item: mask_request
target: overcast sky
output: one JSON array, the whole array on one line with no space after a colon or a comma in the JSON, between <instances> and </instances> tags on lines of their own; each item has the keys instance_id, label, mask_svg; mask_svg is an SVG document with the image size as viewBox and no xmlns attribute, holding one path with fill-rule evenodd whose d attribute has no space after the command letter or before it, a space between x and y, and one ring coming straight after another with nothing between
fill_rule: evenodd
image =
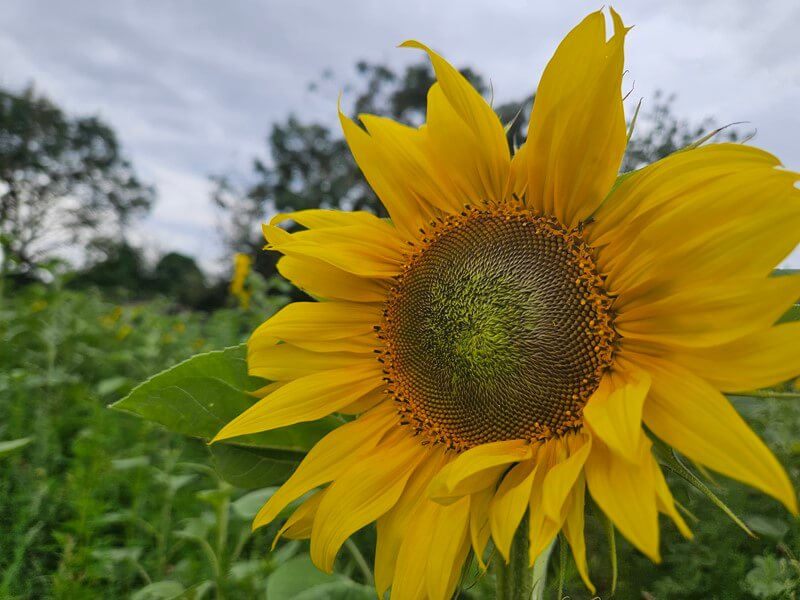
<instances>
[{"instance_id":1,"label":"overcast sky","mask_svg":"<svg viewBox=\"0 0 800 600\"><path fill-rule=\"evenodd\" d=\"M113 0L4 0L0 14L0 86L19 88L29 82L73 113L99 115L114 127L140 174L158 187L159 200L151 216L138 229L137 236L165 251L174 249L197 256L209 268L221 259L209 196L208 174L247 171L252 156L263 153L268 125L294 111L306 118L335 124L337 85L310 92L307 84L329 68L342 83L352 76L352 66L359 58L399 65L420 59L417 51L394 48L409 37L425 42L459 66L470 65L492 81L496 102L521 98L535 87L542 70L561 38L599 3L574 0L547 3L539 0L404 0L387 2L376 0ZM758 134L752 142L778 155L789 169L800 170L800 3L796 0L675 0L660 3L625 0L613 4L632 29L626 41L627 84L636 84L631 99L649 98L656 89L677 93L676 114L693 120L712 115L719 123L748 121ZM795 252L789 264L800 268L800 253Z\"/></svg>"}]
</instances>

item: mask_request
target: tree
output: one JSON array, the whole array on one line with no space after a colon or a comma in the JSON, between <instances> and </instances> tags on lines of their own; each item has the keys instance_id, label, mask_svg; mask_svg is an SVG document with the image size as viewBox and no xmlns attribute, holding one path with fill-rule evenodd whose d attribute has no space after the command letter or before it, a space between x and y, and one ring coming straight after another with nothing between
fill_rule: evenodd
<instances>
[{"instance_id":1,"label":"tree","mask_svg":"<svg viewBox=\"0 0 800 600\"><path fill-rule=\"evenodd\" d=\"M9 261L17 264L19 271L29 271L40 261L60 248L78 243L85 243L98 235L124 237L124 227L130 220L147 212L154 201L154 190L140 181L130 163L123 156L113 129L96 117L72 117L29 87L22 94L0 89L0 247L4 272Z\"/></svg>"},{"instance_id":2,"label":"tree","mask_svg":"<svg viewBox=\"0 0 800 600\"><path fill-rule=\"evenodd\" d=\"M155 266L152 276L152 286L155 291L166 295L177 300L181 305L192 306L196 303L204 300L207 293L207 289L204 275L193 258L175 252L171 252L161 257Z\"/></svg>"},{"instance_id":3,"label":"tree","mask_svg":"<svg viewBox=\"0 0 800 600\"><path fill-rule=\"evenodd\" d=\"M141 294L149 285L150 280L146 263L141 249L133 246L125 241L114 238L99 238L91 241L87 248L87 253L94 258L89 266L74 274L70 282L71 287L80 288L91 286L99 287L108 290L130 290Z\"/></svg>"},{"instance_id":4,"label":"tree","mask_svg":"<svg viewBox=\"0 0 800 600\"><path fill-rule=\"evenodd\" d=\"M675 116L673 107L676 95L667 95L657 90L651 100L641 104L642 109L634 125L634 134L628 144L621 169L622 172L628 172L654 162L675 152L700 139L716 128L714 118L708 117L695 124ZM725 141L737 141L741 136L734 127L720 132L719 139Z\"/></svg>"}]
</instances>

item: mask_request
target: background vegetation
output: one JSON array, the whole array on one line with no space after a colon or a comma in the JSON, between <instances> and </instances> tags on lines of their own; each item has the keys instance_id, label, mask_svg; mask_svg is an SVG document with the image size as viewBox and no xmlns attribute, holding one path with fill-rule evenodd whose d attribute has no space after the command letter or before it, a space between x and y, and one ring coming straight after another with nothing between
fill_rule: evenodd
<instances>
[{"instance_id":1,"label":"background vegetation","mask_svg":"<svg viewBox=\"0 0 800 600\"><path fill-rule=\"evenodd\" d=\"M148 210L156 192L137 177L110 127L97 119L67 116L53 103L29 91L0 91L0 233L2 244L0 314L0 598L100 598L301 598L373 598L370 569L375 533L368 527L344 547L332 577L317 572L308 562L306 542L283 541L270 553L276 525L251 533L249 523L258 508L334 420L288 432L268 442L255 436L245 444L207 446L204 442L229 415L192 389L213 389L231 405L245 407L250 400L241 390L257 384L246 377L241 346L249 332L282 304L300 295L274 275L274 257L259 251L258 225L270 211L318 207L382 210L354 164L339 133L295 115L272 125L267 141L270 162L255 160L246 181L217 173L213 201L220 210L220 233L228 250L251 253L256 266L246 282L252 298L246 309L228 291L228 275L215 279L201 272L192 258L172 253L150 261L125 239L125 225ZM750 489L715 477L708 484L757 535L751 538L691 486L673 477L676 498L696 517L694 542L684 541L664 522L663 563L655 566L617 536L617 598L673 599L694 598L795 598L800 592L800 525L777 504ZM353 84L355 112L376 112L416 125L424 119L425 93L433 78L426 64L415 64L398 73L382 65L359 63ZM791 381L767 398L735 400L748 420L773 448L795 482L800 482L800 404L780 395L798 391ZM667 97L656 97L642 113L623 169L629 170L678 149L714 127L711 122L690 123L674 117ZM587 529L591 571L602 599L611 597L613 568L603 525L592 507ZM555 548L546 597L588 598L572 564ZM523 141L530 98L496 107L509 127L509 145ZM463 575L460 598L491 598L494 581L471 566ZM77 245L85 249L76 265L58 260L59 250ZM210 352L136 388L141 381L196 354ZM474 85L487 92L483 78L466 69ZM106 408L123 397L127 413Z\"/></svg>"}]
</instances>

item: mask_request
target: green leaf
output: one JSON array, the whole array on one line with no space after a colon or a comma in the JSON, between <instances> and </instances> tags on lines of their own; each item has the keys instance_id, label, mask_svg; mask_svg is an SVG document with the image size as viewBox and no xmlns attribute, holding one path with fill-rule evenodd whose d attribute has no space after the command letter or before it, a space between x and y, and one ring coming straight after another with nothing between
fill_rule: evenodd
<instances>
[{"instance_id":1,"label":"green leaf","mask_svg":"<svg viewBox=\"0 0 800 600\"><path fill-rule=\"evenodd\" d=\"M793 575L785 559L779 559L771 555L754 557L755 567L748 572L745 580L750 592L757 598L765 600L794 597L788 595L796 585Z\"/></svg>"},{"instance_id":2,"label":"green leaf","mask_svg":"<svg viewBox=\"0 0 800 600\"><path fill-rule=\"evenodd\" d=\"M170 598L170 600L199 600L210 597L207 593L214 588L215 584L211 581L206 580L190 587L186 589L177 595Z\"/></svg>"},{"instance_id":3,"label":"green leaf","mask_svg":"<svg viewBox=\"0 0 800 600\"><path fill-rule=\"evenodd\" d=\"M6 456L11 454L23 448L32 442L32 437L27 437L18 439L0 442L0 457Z\"/></svg>"},{"instance_id":4,"label":"green leaf","mask_svg":"<svg viewBox=\"0 0 800 600\"><path fill-rule=\"evenodd\" d=\"M780 542L790 530L790 525L784 521L776 518L772 518L760 515L753 515L745 518L745 520L750 529L758 535Z\"/></svg>"},{"instance_id":5,"label":"green leaf","mask_svg":"<svg viewBox=\"0 0 800 600\"><path fill-rule=\"evenodd\" d=\"M107 563L119 563L131 561L138 561L142 553L142 547L127 547L123 548L104 548L96 549L91 551L91 556L97 560Z\"/></svg>"},{"instance_id":6,"label":"green leaf","mask_svg":"<svg viewBox=\"0 0 800 600\"><path fill-rule=\"evenodd\" d=\"M128 377L122 376L109 377L98 382L94 389L99 396L106 396L118 391L123 387L129 384L130 381Z\"/></svg>"},{"instance_id":7,"label":"green leaf","mask_svg":"<svg viewBox=\"0 0 800 600\"><path fill-rule=\"evenodd\" d=\"M343 580L313 587L294 596L294 600L375 600L376 596L375 589L349 580Z\"/></svg>"},{"instance_id":8,"label":"green leaf","mask_svg":"<svg viewBox=\"0 0 800 600\"><path fill-rule=\"evenodd\" d=\"M173 598L177 595L184 593L183 585L177 581L167 580L152 583L137 591L131 596L131 600L164 600Z\"/></svg>"},{"instance_id":9,"label":"green leaf","mask_svg":"<svg viewBox=\"0 0 800 600\"><path fill-rule=\"evenodd\" d=\"M252 520L260 509L275 492L279 488L275 487L268 487L257 489L242 496L232 503L232 508L236 516L245 520Z\"/></svg>"},{"instance_id":10,"label":"green leaf","mask_svg":"<svg viewBox=\"0 0 800 600\"><path fill-rule=\"evenodd\" d=\"M228 422L251 406L256 400L246 391L264 386L264 381L247 375L246 346L242 345L197 355L155 376L136 387L124 398L111 405L115 409L127 411L160 424L170 430L182 434L206 439L210 439ZM272 448L307 451L322 437L341 423L337 418L331 417L317 421L302 423L268 432L236 438L236 444Z\"/></svg>"},{"instance_id":11,"label":"green leaf","mask_svg":"<svg viewBox=\"0 0 800 600\"><path fill-rule=\"evenodd\" d=\"M213 444L210 448L215 468L219 476L232 485L246 489L254 489L277 485L285 482L305 455L299 452L241 446L230 444Z\"/></svg>"},{"instance_id":12,"label":"green leaf","mask_svg":"<svg viewBox=\"0 0 800 600\"><path fill-rule=\"evenodd\" d=\"M654 446L662 466L671 472L683 479L704 495L709 500L722 511L738 526L750 537L757 538L756 534L752 531L744 521L730 509L727 504L720 499L716 494L691 471L687 468L679 458L675 450L668 447L665 443L658 439L654 439Z\"/></svg>"},{"instance_id":13,"label":"green leaf","mask_svg":"<svg viewBox=\"0 0 800 600\"><path fill-rule=\"evenodd\" d=\"M150 458L147 456L136 456L132 457L112 460L111 463L112 469L121 471L148 466L150 463Z\"/></svg>"},{"instance_id":14,"label":"green leaf","mask_svg":"<svg viewBox=\"0 0 800 600\"><path fill-rule=\"evenodd\" d=\"M347 582L352 583L343 575L336 573L329 575L317 569L311 561L308 555L303 555L294 558L284 563L268 578L267 587L267 597L271 600L296 600L301 597L306 599L313 598L330 598L331 596L324 595L318 596L313 595L307 596L305 594L321 588L326 591L325 587L335 583ZM375 598L374 590L370 598Z\"/></svg>"}]
</instances>

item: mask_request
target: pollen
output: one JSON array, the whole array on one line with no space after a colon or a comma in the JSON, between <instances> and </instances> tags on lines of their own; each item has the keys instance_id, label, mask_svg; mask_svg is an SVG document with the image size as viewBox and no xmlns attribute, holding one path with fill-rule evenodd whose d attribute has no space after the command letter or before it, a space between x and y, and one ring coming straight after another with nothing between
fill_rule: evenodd
<instances>
[{"instance_id":1,"label":"pollen","mask_svg":"<svg viewBox=\"0 0 800 600\"><path fill-rule=\"evenodd\" d=\"M379 332L384 347L380 354L388 389L397 404L402 420L429 442L440 443L459 451L481 444L510 439L542 440L560 436L581 426L583 408L611 364L616 341L610 297L606 294L591 248L583 241L580 228L568 231L554 219L518 207L498 209L466 209L457 216L444 217L421 232L420 241L412 246L405 264L389 294Z\"/></svg>"}]
</instances>

